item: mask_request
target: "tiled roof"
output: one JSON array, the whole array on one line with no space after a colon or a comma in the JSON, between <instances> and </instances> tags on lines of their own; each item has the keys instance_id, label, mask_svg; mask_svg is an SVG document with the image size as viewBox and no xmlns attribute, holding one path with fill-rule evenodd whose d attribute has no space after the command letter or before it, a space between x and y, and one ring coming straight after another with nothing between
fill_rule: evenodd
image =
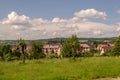
<instances>
[{"instance_id":1,"label":"tiled roof","mask_svg":"<svg viewBox=\"0 0 120 80\"><path fill-rule=\"evenodd\" d=\"M89 49L90 45L86 44L80 44L81 47L88 47Z\"/></svg>"},{"instance_id":2,"label":"tiled roof","mask_svg":"<svg viewBox=\"0 0 120 80\"><path fill-rule=\"evenodd\" d=\"M59 48L61 46L57 45L44 45L43 48Z\"/></svg>"},{"instance_id":3,"label":"tiled roof","mask_svg":"<svg viewBox=\"0 0 120 80\"><path fill-rule=\"evenodd\" d=\"M113 50L111 49L115 46L112 44L99 44L98 47L99 48L106 50Z\"/></svg>"}]
</instances>

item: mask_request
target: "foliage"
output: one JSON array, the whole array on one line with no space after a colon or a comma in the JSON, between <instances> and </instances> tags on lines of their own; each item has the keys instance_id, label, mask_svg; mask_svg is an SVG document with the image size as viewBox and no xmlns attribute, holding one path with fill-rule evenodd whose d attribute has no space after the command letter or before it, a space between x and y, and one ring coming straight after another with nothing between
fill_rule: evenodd
<instances>
[{"instance_id":1,"label":"foliage","mask_svg":"<svg viewBox=\"0 0 120 80\"><path fill-rule=\"evenodd\" d=\"M119 35L114 44L114 47L112 51L112 55L115 56L120 56L120 37Z\"/></svg>"},{"instance_id":2,"label":"foliage","mask_svg":"<svg viewBox=\"0 0 120 80\"><path fill-rule=\"evenodd\" d=\"M0 58L3 60L5 60L3 50L2 52L3 47L4 46L0 45Z\"/></svg>"},{"instance_id":3,"label":"foliage","mask_svg":"<svg viewBox=\"0 0 120 80\"><path fill-rule=\"evenodd\" d=\"M12 55L11 46L9 45L0 45L0 56L2 59L3 60L9 61L12 60Z\"/></svg>"},{"instance_id":4,"label":"foliage","mask_svg":"<svg viewBox=\"0 0 120 80\"><path fill-rule=\"evenodd\" d=\"M105 52L105 54L104 52L102 56L113 56L111 54L113 53L111 52Z\"/></svg>"},{"instance_id":5,"label":"foliage","mask_svg":"<svg viewBox=\"0 0 120 80\"><path fill-rule=\"evenodd\" d=\"M85 57L92 57L94 55L93 52L89 51L87 51L82 55Z\"/></svg>"},{"instance_id":6,"label":"foliage","mask_svg":"<svg viewBox=\"0 0 120 80\"><path fill-rule=\"evenodd\" d=\"M54 58L58 58L58 55L55 53L51 53L46 56L46 57L50 59Z\"/></svg>"},{"instance_id":7,"label":"foliage","mask_svg":"<svg viewBox=\"0 0 120 80\"><path fill-rule=\"evenodd\" d=\"M25 63L25 56L26 44L23 38L22 40L21 37L18 41L18 44L20 51L22 59L22 62Z\"/></svg>"},{"instance_id":8,"label":"foliage","mask_svg":"<svg viewBox=\"0 0 120 80\"><path fill-rule=\"evenodd\" d=\"M67 39L63 45L62 51L63 57L74 57L80 53L80 49L79 40L76 35L72 35L72 37Z\"/></svg>"},{"instance_id":9,"label":"foliage","mask_svg":"<svg viewBox=\"0 0 120 80\"><path fill-rule=\"evenodd\" d=\"M43 46L44 45L40 42L36 41L32 41L31 44L32 48L32 52L31 50L30 55L33 59L37 59L45 57L45 56L42 50Z\"/></svg>"}]
</instances>

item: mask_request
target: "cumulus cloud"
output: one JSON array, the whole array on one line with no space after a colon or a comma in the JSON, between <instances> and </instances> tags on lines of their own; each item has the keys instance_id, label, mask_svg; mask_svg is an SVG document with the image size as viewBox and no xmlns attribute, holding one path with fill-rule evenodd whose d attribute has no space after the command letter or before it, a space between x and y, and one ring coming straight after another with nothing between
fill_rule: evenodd
<instances>
[{"instance_id":1,"label":"cumulus cloud","mask_svg":"<svg viewBox=\"0 0 120 80\"><path fill-rule=\"evenodd\" d=\"M119 26L116 30L116 31L120 31L120 27Z\"/></svg>"},{"instance_id":2,"label":"cumulus cloud","mask_svg":"<svg viewBox=\"0 0 120 80\"><path fill-rule=\"evenodd\" d=\"M20 15L15 12L14 11L9 14L8 13L8 17L4 19L0 22L0 39L18 39L18 36L20 36L24 38L25 39L39 39L43 38L60 37L68 37L72 35L72 34L76 34L79 37L110 37L115 36L119 33L120 29L119 23L114 25L110 25L103 23L91 21L89 18L106 18L107 14L103 12L98 11L94 9L88 9L86 10L81 10L80 12L76 12L72 18L66 19L62 19L58 17L56 17L51 20L44 19L42 18L38 18L32 19L27 16L23 15Z\"/></svg>"},{"instance_id":3,"label":"cumulus cloud","mask_svg":"<svg viewBox=\"0 0 120 80\"><path fill-rule=\"evenodd\" d=\"M85 18L99 18L106 19L107 14L105 12L101 12L94 9L87 9L85 10L80 10L79 12L75 12L74 14L76 17Z\"/></svg>"},{"instance_id":4,"label":"cumulus cloud","mask_svg":"<svg viewBox=\"0 0 120 80\"><path fill-rule=\"evenodd\" d=\"M57 18L59 17L54 17L56 18L53 18L52 22L55 23L62 22L66 22L68 20Z\"/></svg>"},{"instance_id":5,"label":"cumulus cloud","mask_svg":"<svg viewBox=\"0 0 120 80\"><path fill-rule=\"evenodd\" d=\"M99 30L97 30L93 31L94 36L95 35L99 35L103 33Z\"/></svg>"},{"instance_id":6,"label":"cumulus cloud","mask_svg":"<svg viewBox=\"0 0 120 80\"><path fill-rule=\"evenodd\" d=\"M26 27L22 26L13 25L10 29L17 30L25 30Z\"/></svg>"},{"instance_id":7,"label":"cumulus cloud","mask_svg":"<svg viewBox=\"0 0 120 80\"><path fill-rule=\"evenodd\" d=\"M16 12L12 11L14 12L10 12L12 13L8 14L8 18L3 21L2 23L5 24L20 25L24 25L29 23L29 17L28 17L24 15L19 16Z\"/></svg>"}]
</instances>

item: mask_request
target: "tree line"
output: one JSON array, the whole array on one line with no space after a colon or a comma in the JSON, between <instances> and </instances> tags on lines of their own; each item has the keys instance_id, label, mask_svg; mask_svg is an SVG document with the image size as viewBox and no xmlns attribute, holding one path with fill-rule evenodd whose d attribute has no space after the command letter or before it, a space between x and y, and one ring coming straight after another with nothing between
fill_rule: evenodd
<instances>
[{"instance_id":1,"label":"tree line","mask_svg":"<svg viewBox=\"0 0 120 80\"><path fill-rule=\"evenodd\" d=\"M25 63L25 59L35 59L44 58L45 56L42 50L43 46L43 44L41 42L37 41L31 41L30 46L31 46L31 50L28 52L26 51L27 45L24 39L20 38L14 48L16 48L14 50L10 49L12 48L12 45L0 45L0 56L1 60L6 61L18 60L22 60L23 63Z\"/></svg>"},{"instance_id":2,"label":"tree line","mask_svg":"<svg viewBox=\"0 0 120 80\"><path fill-rule=\"evenodd\" d=\"M38 59L46 57L46 56L43 51L43 44L41 42L37 41L33 41L30 43L31 47L31 50L28 52L26 52L27 45L24 39L20 38L17 43L17 48L14 50L11 49L11 45L0 45L0 59L4 61L18 60L22 60L23 63L25 63L25 59ZM76 35L73 35L65 41L62 45L61 56L64 57L71 57L73 58L83 56L91 56L95 55L92 53L94 53L93 51L95 50L90 50L89 52L85 52L84 55L80 46L79 40ZM114 45L114 47L111 53L108 53L112 56L119 56L120 54L120 36L115 40Z\"/></svg>"}]
</instances>

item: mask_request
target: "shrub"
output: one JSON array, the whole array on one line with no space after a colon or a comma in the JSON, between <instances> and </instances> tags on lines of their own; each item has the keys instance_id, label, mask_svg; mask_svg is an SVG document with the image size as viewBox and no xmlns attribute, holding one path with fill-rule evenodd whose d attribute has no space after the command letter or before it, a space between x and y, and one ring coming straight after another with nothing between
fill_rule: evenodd
<instances>
[{"instance_id":1,"label":"shrub","mask_svg":"<svg viewBox=\"0 0 120 80\"><path fill-rule=\"evenodd\" d=\"M51 59L52 58L58 58L58 55L55 53L51 53L50 55L49 53L46 57Z\"/></svg>"},{"instance_id":2,"label":"shrub","mask_svg":"<svg viewBox=\"0 0 120 80\"><path fill-rule=\"evenodd\" d=\"M94 54L92 52L88 51L84 53L83 56L88 57L92 57Z\"/></svg>"}]
</instances>

